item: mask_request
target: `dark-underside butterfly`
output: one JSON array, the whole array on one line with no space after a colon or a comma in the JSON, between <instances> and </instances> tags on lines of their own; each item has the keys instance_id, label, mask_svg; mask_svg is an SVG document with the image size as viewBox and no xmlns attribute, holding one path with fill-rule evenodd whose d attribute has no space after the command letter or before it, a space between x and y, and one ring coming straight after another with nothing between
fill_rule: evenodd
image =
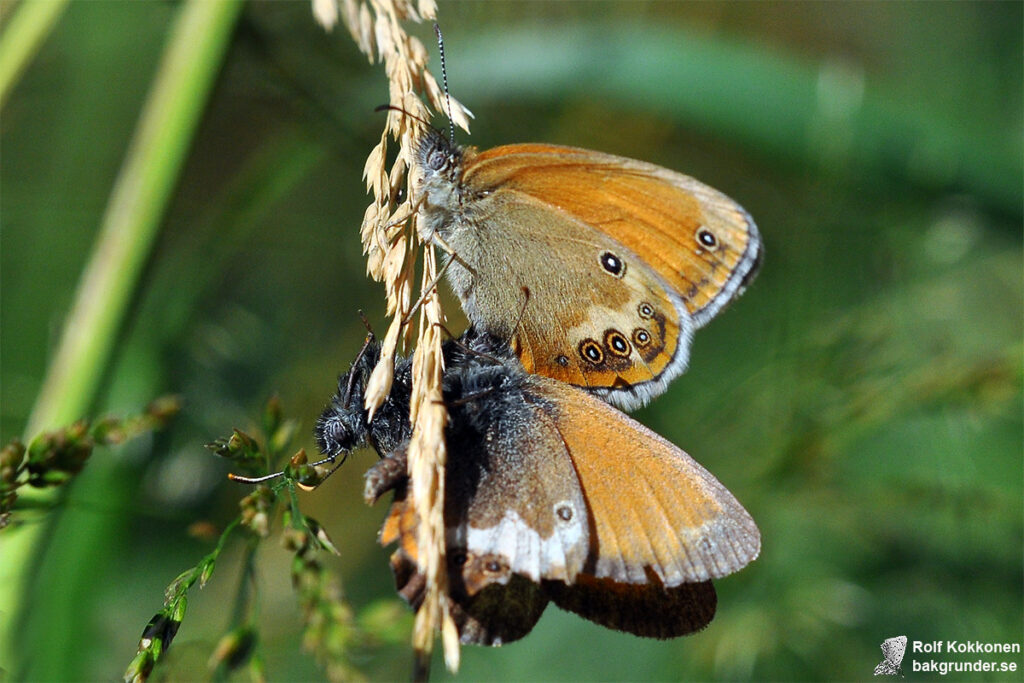
<instances>
[{"instance_id":1,"label":"dark-underside butterfly","mask_svg":"<svg viewBox=\"0 0 1024 683\"><path fill-rule=\"evenodd\" d=\"M717 600L711 581L737 571L759 555L761 535L749 514L721 483L683 451L586 391L546 377L526 373L511 349L489 336L471 332L445 346L444 398L448 408L445 520L451 603L463 643L495 645L519 639L530 631L549 602L607 627L647 637L670 638L700 630L712 620ZM338 391L317 422L316 439L324 455L342 458L358 446L372 444L383 457L367 474L366 497L370 503L391 489L396 494L380 534L381 544L399 543L391 561L399 592L414 606L422 599L423 579L416 571L416 518L404 460L410 435L409 412L411 361L399 361L390 395L369 424L362 406L365 383L379 356L379 347L372 343L338 382Z\"/></svg>"}]
</instances>

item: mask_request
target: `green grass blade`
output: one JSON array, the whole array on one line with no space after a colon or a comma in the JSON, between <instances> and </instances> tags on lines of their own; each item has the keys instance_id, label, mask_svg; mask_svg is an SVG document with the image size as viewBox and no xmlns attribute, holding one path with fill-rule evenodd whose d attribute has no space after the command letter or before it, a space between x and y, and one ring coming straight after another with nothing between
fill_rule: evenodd
<instances>
[{"instance_id":1,"label":"green grass blade","mask_svg":"<svg viewBox=\"0 0 1024 683\"><path fill-rule=\"evenodd\" d=\"M100 383L109 366L120 329L160 227L161 222L230 39L241 5L240 0L213 2L190 0L180 10L126 157L112 191L95 246L81 278L55 357L49 368L26 431L30 435L42 429L72 421L86 413L94 401ZM29 525L4 540L5 575L0 586L0 631L15 635L28 607L27 579L31 576L49 528L46 524ZM5 639L6 652L0 652L0 659L8 670L21 671L28 653L33 662L54 674L62 670L61 645L74 638L74 624L66 624L69 630L27 643ZM33 677L49 678L41 671L33 669Z\"/></svg>"},{"instance_id":2,"label":"green grass blade","mask_svg":"<svg viewBox=\"0 0 1024 683\"><path fill-rule=\"evenodd\" d=\"M25 68L68 5L70 0L28 0L20 5L0 37L0 110L4 106L10 93L18 81Z\"/></svg>"}]
</instances>

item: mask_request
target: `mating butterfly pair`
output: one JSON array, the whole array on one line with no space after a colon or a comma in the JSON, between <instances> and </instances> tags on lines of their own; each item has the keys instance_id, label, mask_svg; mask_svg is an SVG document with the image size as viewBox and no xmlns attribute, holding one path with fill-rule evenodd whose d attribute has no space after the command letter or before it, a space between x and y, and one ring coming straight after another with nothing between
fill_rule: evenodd
<instances>
[{"instance_id":1,"label":"mating butterfly pair","mask_svg":"<svg viewBox=\"0 0 1024 683\"><path fill-rule=\"evenodd\" d=\"M761 258L760 238L751 219L733 200L693 179L650 164L584 150L543 145L512 145L481 152L457 148L431 130L418 144L422 234L453 254L447 277L474 327L459 341L446 344L443 388L448 410L445 520L451 603L463 643L500 644L528 634L549 601L607 627L651 637L675 637L703 628L714 615L716 599L711 580L739 570L758 555L761 537L751 517L724 487L688 455L608 404L631 409L659 394L687 365L692 334L750 284ZM362 409L362 391L380 349L373 345L339 381L338 393L317 422L317 441L325 455L335 458L369 441L384 458L368 472L367 499L371 502L390 489L397 493L380 536L383 544L400 543L392 559L399 590L414 606L422 598L423 578L416 571L416 521L403 460L409 437L410 362L399 362L391 394L369 424Z\"/></svg>"}]
</instances>

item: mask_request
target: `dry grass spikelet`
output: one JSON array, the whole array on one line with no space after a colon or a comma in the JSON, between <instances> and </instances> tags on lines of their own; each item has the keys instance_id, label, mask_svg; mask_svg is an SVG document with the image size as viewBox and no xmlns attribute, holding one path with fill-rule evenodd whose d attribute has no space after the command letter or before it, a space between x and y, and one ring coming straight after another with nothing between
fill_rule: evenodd
<instances>
[{"instance_id":1,"label":"dry grass spikelet","mask_svg":"<svg viewBox=\"0 0 1024 683\"><path fill-rule=\"evenodd\" d=\"M413 364L413 386L410 411L413 431L408 460L419 521L419 567L427 582L426 597L417 613L412 645L423 657L431 651L435 632L440 629L447 667L455 672L459 664L458 633L449 612L443 524L444 475L447 453L443 436L448 414L442 400L441 381L444 367L441 347L444 316L436 289L437 265L432 245L422 243L415 225L418 202L415 185L414 146L433 110L447 113L456 125L468 131L470 113L454 98L447 104L444 91L426 68L429 53L421 41L407 33L402 22L432 20L437 16L434 0L312 0L314 16L329 31L340 17L356 44L371 62L382 61L389 84L389 104L399 110L389 110L379 143L371 150L364 167L364 179L373 198L364 215L360 232L369 276L385 284L387 313L392 319L383 341L381 358L367 383L365 405L370 418L388 395L393 379L394 361L400 341L408 342L413 328L407 324L410 317L416 254L422 249L423 262L418 325ZM392 165L388 168L389 145L393 140L399 144Z\"/></svg>"}]
</instances>

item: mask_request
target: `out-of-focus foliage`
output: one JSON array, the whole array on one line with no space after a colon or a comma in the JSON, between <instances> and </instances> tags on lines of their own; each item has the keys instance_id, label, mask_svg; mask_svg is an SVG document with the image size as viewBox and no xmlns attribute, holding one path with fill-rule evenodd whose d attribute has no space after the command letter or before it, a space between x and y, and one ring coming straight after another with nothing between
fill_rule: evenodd
<instances>
[{"instance_id":1,"label":"out-of-focus foliage","mask_svg":"<svg viewBox=\"0 0 1024 683\"><path fill-rule=\"evenodd\" d=\"M497 650L464 650L465 679L867 679L878 662L883 638L1022 641L1022 483L1022 5L1018 3L460 3L441 4L452 90L475 112L474 145L547 140L649 160L699 177L738 199L757 220L766 243L765 268L746 295L697 335L690 370L638 418L706 464L751 511L764 533L763 555L742 573L719 582L719 613L706 632L659 643L611 632L552 609L525 641ZM384 75L363 61L343 29L327 36L312 20L308 3L255 3L246 7L127 322L97 410L129 412L164 392L183 395L186 408L169 431L109 459L112 476L91 477L94 456L52 522L20 648L33 655L32 679L94 679L115 677L134 654L141 628L161 604L163 586L212 547L186 533L196 521L226 524L245 491L225 480L225 464L201 448L212 437L253 426L267 397L276 391L307 431L365 336L357 308L383 329L383 293L364 278L357 230L367 201L359 174L383 123L372 107L388 100ZM0 121L0 442L21 435L178 5L119 2L71 4L5 102ZM373 459L364 453L303 500L307 510L328 529L342 556L334 563L361 626L387 643L402 643L386 554L373 541L384 511L362 505L361 472ZM269 679L319 678L315 662L300 651L302 620L289 581L289 554L283 550L259 555L261 646ZM166 656L172 678L199 677L229 619L230 589L217 574L190 602L190 618ZM392 644L355 665L372 679L405 679L411 662L406 648ZM101 537L82 535L96 518L107 520ZM60 642L47 636L56 627L75 635ZM452 329L463 324L452 302Z\"/></svg>"}]
</instances>

